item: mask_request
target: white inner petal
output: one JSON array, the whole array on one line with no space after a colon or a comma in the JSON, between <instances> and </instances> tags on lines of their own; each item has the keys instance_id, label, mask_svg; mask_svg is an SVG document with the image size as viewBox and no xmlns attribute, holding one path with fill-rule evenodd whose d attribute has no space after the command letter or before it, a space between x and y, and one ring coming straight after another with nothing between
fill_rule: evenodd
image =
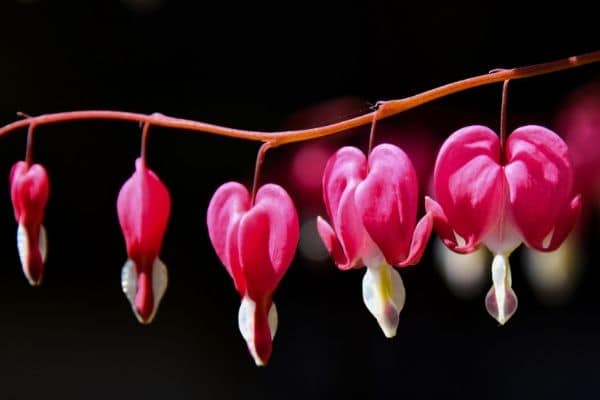
<instances>
[{"instance_id":1,"label":"white inner petal","mask_svg":"<svg viewBox=\"0 0 600 400\"><path fill-rule=\"evenodd\" d=\"M258 355L256 350L254 336L255 317L256 303L247 296L243 296L238 315L238 323L240 332L245 340L249 351L253 358L257 366L263 366L264 364Z\"/></svg>"},{"instance_id":2,"label":"white inner petal","mask_svg":"<svg viewBox=\"0 0 600 400\"><path fill-rule=\"evenodd\" d=\"M257 366L263 366L264 362L260 358L257 353L255 345L255 326L256 304L252 299L247 296L244 296L241 303L238 314L238 324L241 335L245 339L248 348ZM272 340L276 333L278 325L278 315L275 303L272 303L268 315L268 322Z\"/></svg>"},{"instance_id":3,"label":"white inner petal","mask_svg":"<svg viewBox=\"0 0 600 400\"><path fill-rule=\"evenodd\" d=\"M241 303L238 314L238 323L240 332L245 340L249 343L253 342L254 328L254 313L256 305L254 301L248 297L244 296Z\"/></svg>"},{"instance_id":4,"label":"white inner petal","mask_svg":"<svg viewBox=\"0 0 600 400\"><path fill-rule=\"evenodd\" d=\"M122 269L121 274L121 284L123 292L130 303L135 314L139 320L139 317L135 308L135 297L137 290L137 273L135 269L133 261L129 258Z\"/></svg>"},{"instance_id":5,"label":"white inner petal","mask_svg":"<svg viewBox=\"0 0 600 400\"><path fill-rule=\"evenodd\" d=\"M395 336L399 319L399 314L403 307L405 302L405 289L399 273L387 263L382 263L378 266L374 267L368 267L363 279L362 286L363 301L368 309L378 322L386 337L390 338Z\"/></svg>"},{"instance_id":6,"label":"white inner petal","mask_svg":"<svg viewBox=\"0 0 600 400\"><path fill-rule=\"evenodd\" d=\"M17 231L17 246L22 269L28 280L31 282L31 279L29 275L29 267L28 263L29 255L29 243L27 231L25 227L19 223Z\"/></svg>"},{"instance_id":7,"label":"white inner petal","mask_svg":"<svg viewBox=\"0 0 600 400\"><path fill-rule=\"evenodd\" d=\"M168 283L168 273L165 265L158 257L154 262L152 268L152 291L154 302L153 310L149 318L145 322L140 316L135 306L135 300L137 292L137 285L138 275L132 260L129 258L122 269L121 280L122 289L127 298L138 321L145 323L150 323L154 318L157 310L166 290Z\"/></svg>"},{"instance_id":8,"label":"white inner petal","mask_svg":"<svg viewBox=\"0 0 600 400\"><path fill-rule=\"evenodd\" d=\"M492 278L498 309L498 319L501 324L503 324L505 320L504 310L507 276L507 267L508 261L505 256L500 255L496 255L493 260L492 265ZM508 276L510 277L510 272L508 272Z\"/></svg>"},{"instance_id":9,"label":"white inner petal","mask_svg":"<svg viewBox=\"0 0 600 400\"><path fill-rule=\"evenodd\" d=\"M516 311L518 304L518 300L512 288L512 278L507 254L496 254L492 263L492 276L493 284L486 297L485 302L488 313L492 316L502 325L508 321Z\"/></svg>"},{"instance_id":10,"label":"white inner petal","mask_svg":"<svg viewBox=\"0 0 600 400\"><path fill-rule=\"evenodd\" d=\"M167 268L163 262L157 257L153 263L152 278L152 283L154 302L154 307L153 312L150 318L150 322L152 320L165 293L168 283L168 275Z\"/></svg>"}]
</instances>

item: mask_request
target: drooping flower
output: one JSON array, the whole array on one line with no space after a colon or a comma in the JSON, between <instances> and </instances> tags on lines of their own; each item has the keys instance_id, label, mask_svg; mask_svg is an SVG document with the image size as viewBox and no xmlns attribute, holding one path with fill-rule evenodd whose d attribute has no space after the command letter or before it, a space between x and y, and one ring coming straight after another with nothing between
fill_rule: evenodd
<instances>
[{"instance_id":1,"label":"drooping flower","mask_svg":"<svg viewBox=\"0 0 600 400\"><path fill-rule=\"evenodd\" d=\"M410 160L400 148L389 144L381 144L373 149L368 159L355 147L343 147L334 154L327 163L323 178L323 194L331 225L318 216L317 224L320 236L339 269L344 270L367 266L362 286L364 303L376 319L387 337L395 336L401 310L405 301L405 290L399 273L392 266L406 266L416 264L422 256L432 229L432 218L428 213L416 224L418 205L418 180Z\"/></svg>"},{"instance_id":2,"label":"drooping flower","mask_svg":"<svg viewBox=\"0 0 600 400\"><path fill-rule=\"evenodd\" d=\"M509 136L503 152L498 137L492 130L483 126L471 126L463 128L452 134L443 145L437 157L434 175L434 185L436 201L426 197L426 209L433 214L435 230L450 249L462 253L471 253L482 243L493 253L492 270L493 285L486 297L486 309L502 325L513 315L517 307L517 299L511 287L511 274L508 259L511 252L523 242L535 249L542 251L552 251L561 244L576 222L581 205L580 196L573 193L573 170L567 145L555 133L544 127L531 125L518 128Z\"/></svg>"},{"instance_id":3,"label":"drooping flower","mask_svg":"<svg viewBox=\"0 0 600 400\"><path fill-rule=\"evenodd\" d=\"M49 180L46 170L39 164L30 165L24 161L19 161L12 168L10 175L11 198L13 206L15 218L18 224L17 237L17 245L23 272L31 285L39 285L42 280L47 251L46 231L43 224L45 208L49 194Z\"/></svg>"},{"instance_id":4,"label":"drooping flower","mask_svg":"<svg viewBox=\"0 0 600 400\"><path fill-rule=\"evenodd\" d=\"M153 319L167 286L168 280L166 267L159 257L163 239L170 213L171 203L168 190L156 175L147 167L142 159L138 158L135 163L136 169L134 173L123 185L118 196L117 208L120 225L125 239L128 259L122 270L121 281L123 291L128 299L136 316L141 323L150 323Z\"/></svg>"},{"instance_id":5,"label":"drooping flower","mask_svg":"<svg viewBox=\"0 0 600 400\"><path fill-rule=\"evenodd\" d=\"M235 287L242 298L238 316L239 329L256 364L263 367L268 361L272 352L272 341L276 332L278 320L277 311L272 299L272 295L292 261L298 243L299 227L297 212L291 199L283 188L274 184L266 184L259 189L253 205L250 194L244 186L236 182L228 182L219 187L211 199L207 214L207 222L210 240L218 256L233 280Z\"/></svg>"}]
</instances>

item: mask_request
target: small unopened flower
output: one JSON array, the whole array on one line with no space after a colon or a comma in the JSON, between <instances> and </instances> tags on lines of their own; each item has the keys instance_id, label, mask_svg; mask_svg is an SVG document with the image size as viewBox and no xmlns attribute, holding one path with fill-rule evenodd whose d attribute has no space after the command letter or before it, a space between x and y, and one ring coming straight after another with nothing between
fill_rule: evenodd
<instances>
[{"instance_id":1,"label":"small unopened flower","mask_svg":"<svg viewBox=\"0 0 600 400\"><path fill-rule=\"evenodd\" d=\"M274 184L266 184L259 189L253 204L247 189L237 182L228 182L219 187L211 199L207 214L207 224L211 242L218 256L233 280L236 289L242 298L238 316L239 329L257 366L266 365L272 353L272 341L277 330L278 316L272 295L293 259L299 238L299 226L297 212L291 199L283 188Z\"/></svg>"},{"instance_id":2,"label":"small unopened flower","mask_svg":"<svg viewBox=\"0 0 600 400\"><path fill-rule=\"evenodd\" d=\"M400 275L392 266L402 267L416 264L423 254L432 229L432 217L426 214L417 224L418 194L418 180L411 161L400 148L389 144L382 144L373 149L368 159L355 147L345 147L337 151L328 161L323 178L323 194L331 225L319 216L317 223L319 234L337 266L342 270L367 266L362 286L364 303L376 319L387 338L395 336L399 319L399 314L405 303L405 289Z\"/></svg>"},{"instance_id":3,"label":"small unopened flower","mask_svg":"<svg viewBox=\"0 0 600 400\"><path fill-rule=\"evenodd\" d=\"M19 161L13 167L10 174L10 181L11 197L15 218L18 224L17 237L17 245L23 272L31 285L39 285L42 280L47 251L46 232L43 225L45 207L49 196L49 180L45 168L39 164L30 165L24 161Z\"/></svg>"},{"instance_id":4,"label":"small unopened flower","mask_svg":"<svg viewBox=\"0 0 600 400\"><path fill-rule=\"evenodd\" d=\"M141 158L136 160L136 169L133 175L123 185L118 196L117 208L120 225L125 239L128 259L122 270L121 281L123 291L130 302L133 310L139 321L143 323L150 323L154 317L161 299L166 289L168 280L166 267L159 257L163 239L170 213L171 203L168 190L156 175L145 164Z\"/></svg>"}]
</instances>

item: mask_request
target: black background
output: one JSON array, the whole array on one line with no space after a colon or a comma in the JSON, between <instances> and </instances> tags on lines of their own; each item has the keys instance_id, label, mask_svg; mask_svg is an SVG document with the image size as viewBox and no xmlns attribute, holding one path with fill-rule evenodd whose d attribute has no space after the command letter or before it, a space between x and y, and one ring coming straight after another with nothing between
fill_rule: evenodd
<instances>
[{"instance_id":1,"label":"black background","mask_svg":"<svg viewBox=\"0 0 600 400\"><path fill-rule=\"evenodd\" d=\"M408 295L396 339L385 339L359 297L362 271L338 272L330 261L314 264L297 257L275 295L281 319L270 365L261 369L254 366L237 327L238 296L208 241L204 215L211 195L221 183L231 180L249 183L258 143L152 127L148 162L170 189L174 208L161 255L170 271L170 286L152 326L138 325L120 289L120 270L127 257L116 217L116 195L130 174L139 151L139 130L133 123L88 121L41 127L36 135L35 156L50 172L51 192L46 221L51 247L43 286L31 289L21 274L15 243L16 228L8 195L8 175L11 165L24 156L25 132L12 133L0 140L0 187L7 188L0 200L0 398L178 398L426 398L446 396L450 398L595 398L600 387L597 375L600 352L599 273L594 222L587 240L585 275L573 299L562 307L547 307L536 299L514 260L513 282L520 301L518 313L501 329L483 310L483 292L471 300L458 300L449 292L427 254L421 265L402 271ZM434 4L426 2L369 2L334 4L299 2L256 3L165 1L155 9L143 11L117 1L4 1L0 4L0 123L12 122L17 110L33 114L82 109L109 109L166 114L247 129L274 130L288 127L285 122L294 113L328 100L351 95L364 103L352 115L366 112L376 100L401 97L495 68L534 64L599 49L598 3L571 1L556 5L495 2ZM529 123L549 124L568 92L599 77L597 64L511 84L510 126ZM468 123L497 124L501 87L494 85L458 94L395 117L395 122L419 121L443 136ZM287 169L286 158L303 144L273 150L267 157L265 177L280 175L268 172ZM339 143L365 143L367 128L339 137Z\"/></svg>"}]
</instances>

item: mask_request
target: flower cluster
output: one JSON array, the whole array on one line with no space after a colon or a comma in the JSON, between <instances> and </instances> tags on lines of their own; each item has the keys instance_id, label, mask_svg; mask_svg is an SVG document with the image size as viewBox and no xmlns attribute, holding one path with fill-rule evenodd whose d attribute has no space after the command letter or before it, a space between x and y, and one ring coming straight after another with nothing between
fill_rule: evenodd
<instances>
[{"instance_id":1,"label":"flower cluster","mask_svg":"<svg viewBox=\"0 0 600 400\"><path fill-rule=\"evenodd\" d=\"M522 243L541 251L552 251L561 245L575 224L581 207L581 200L574 188L574 173L567 145L553 132L541 126L526 126L516 129L503 144L491 129L481 126L469 126L456 131L446 140L438 154L434 170L434 198L419 196L419 183L412 162L403 150L393 144L381 144L367 154L354 147L342 147L327 161L322 178L322 192L328 219L317 217L317 231L334 262L341 271L367 267L362 283L362 297L367 308L375 318L386 337L395 336L406 295L404 284L396 267L401 268L419 263L434 229L449 249L459 253L471 253L484 244L494 255L491 270L493 284L485 300L487 311L503 325L517 309L517 298L512 288L509 254ZM241 300L238 316L239 329L256 364L265 365L270 359L278 322L278 313L272 296L293 260L299 238L299 223L295 205L286 191L277 184L256 185L251 192L238 182L228 182L218 188L211 199L207 212L208 235L218 257L232 279ZM128 257L121 274L122 289L139 321L146 324L152 322L167 286L167 269L159 257L171 209L170 192L141 156L135 163L135 171L122 187L117 200L117 211ZM46 255L46 234L43 226L44 212L49 193L48 175L42 165L21 161L14 165L10 177L11 197L18 226L17 244L24 274L33 286L42 280ZM417 215L423 204L425 212L422 216Z\"/></svg>"}]
</instances>

